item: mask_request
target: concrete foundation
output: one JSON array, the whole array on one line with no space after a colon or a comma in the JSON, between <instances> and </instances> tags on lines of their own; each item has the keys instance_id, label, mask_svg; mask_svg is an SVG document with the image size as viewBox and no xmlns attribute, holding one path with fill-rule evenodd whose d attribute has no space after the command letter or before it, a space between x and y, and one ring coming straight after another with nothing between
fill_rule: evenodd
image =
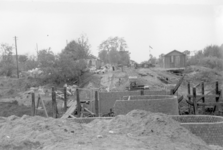
<instances>
[{"instance_id":1,"label":"concrete foundation","mask_svg":"<svg viewBox=\"0 0 223 150\"><path fill-rule=\"evenodd\" d=\"M120 100L123 99L123 96L127 96L140 95L140 91L127 91L123 92L100 92L99 95L99 109L100 115L101 115L109 113L110 109L113 109L113 107L115 103L116 100ZM168 91L162 90L158 91L154 91L144 90L144 95L167 95L171 93Z\"/></svg>"},{"instance_id":2,"label":"concrete foundation","mask_svg":"<svg viewBox=\"0 0 223 150\"><path fill-rule=\"evenodd\" d=\"M180 116L173 116L173 119L181 123L181 125L191 131L191 133L192 133L204 140L207 144L212 145L218 145L223 146L223 117L216 116L198 115L184 115Z\"/></svg>"},{"instance_id":3,"label":"concrete foundation","mask_svg":"<svg viewBox=\"0 0 223 150\"><path fill-rule=\"evenodd\" d=\"M162 113L170 115L178 115L179 113L178 105L178 101L176 96L172 96L172 98L165 98L165 97L161 99L151 99L155 96L149 97L151 98L150 100L148 95L148 99L127 100L117 100L114 105L114 111L115 115L124 115L135 109L149 111L155 113Z\"/></svg>"}]
</instances>

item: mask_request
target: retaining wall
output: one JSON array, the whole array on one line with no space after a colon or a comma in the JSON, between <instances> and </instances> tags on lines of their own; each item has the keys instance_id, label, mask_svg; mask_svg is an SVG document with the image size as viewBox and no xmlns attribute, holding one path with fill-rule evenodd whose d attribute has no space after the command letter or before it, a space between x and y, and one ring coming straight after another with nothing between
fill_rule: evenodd
<instances>
[{"instance_id":1,"label":"retaining wall","mask_svg":"<svg viewBox=\"0 0 223 150\"><path fill-rule=\"evenodd\" d=\"M199 137L207 143L207 144L212 145L216 145L223 146L223 117L216 116L198 115L194 116L196 115L170 115L173 119L179 122L180 122L181 126L185 127L187 129L192 133ZM84 118L67 119L69 120L80 123L88 123L96 119L96 116L95 118L91 117L93 118ZM98 120L99 119L112 119L112 117L97 117Z\"/></svg>"},{"instance_id":2,"label":"retaining wall","mask_svg":"<svg viewBox=\"0 0 223 150\"><path fill-rule=\"evenodd\" d=\"M177 121L181 123L181 125L191 131L191 133L192 133L204 140L207 144L212 145L218 145L223 146L223 117L216 116L198 115L183 115L181 116L173 116L172 118Z\"/></svg>"},{"instance_id":3,"label":"retaining wall","mask_svg":"<svg viewBox=\"0 0 223 150\"><path fill-rule=\"evenodd\" d=\"M155 100L154 96L140 96L143 98L147 97L147 99L128 100L117 100L114 105L114 111L115 115L124 115L135 109L149 111L155 113L162 113L170 115L178 115L179 113L178 105L178 101L176 96L172 96L172 97L167 96L168 98L164 97L160 98L158 95L156 99ZM159 98L161 99L158 99Z\"/></svg>"},{"instance_id":4,"label":"retaining wall","mask_svg":"<svg viewBox=\"0 0 223 150\"><path fill-rule=\"evenodd\" d=\"M110 109L113 109L113 107L115 103L116 100L120 100L123 99L123 96L127 96L140 95L140 91L126 91L122 92L99 92L99 111L101 115L109 113ZM168 91L163 90L161 91L154 91L144 90L144 95L167 95L171 93Z\"/></svg>"}]
</instances>

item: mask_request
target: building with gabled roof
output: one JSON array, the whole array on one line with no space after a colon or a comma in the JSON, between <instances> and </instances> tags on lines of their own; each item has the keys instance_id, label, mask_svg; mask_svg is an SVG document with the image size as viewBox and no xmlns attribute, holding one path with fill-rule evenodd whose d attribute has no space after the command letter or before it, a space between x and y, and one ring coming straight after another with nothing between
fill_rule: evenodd
<instances>
[{"instance_id":1,"label":"building with gabled roof","mask_svg":"<svg viewBox=\"0 0 223 150\"><path fill-rule=\"evenodd\" d=\"M186 55L183 53L179 51L175 50L172 51L163 56L163 60L162 64L163 68L184 68L186 65Z\"/></svg>"}]
</instances>

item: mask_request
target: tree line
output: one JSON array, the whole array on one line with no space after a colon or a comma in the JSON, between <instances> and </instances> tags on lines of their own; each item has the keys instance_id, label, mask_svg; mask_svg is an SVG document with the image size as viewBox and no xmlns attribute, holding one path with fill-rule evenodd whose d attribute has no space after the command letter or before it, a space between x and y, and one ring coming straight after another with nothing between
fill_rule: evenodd
<instances>
[{"instance_id":1,"label":"tree line","mask_svg":"<svg viewBox=\"0 0 223 150\"><path fill-rule=\"evenodd\" d=\"M86 70L87 64L85 60L90 58L91 54L91 49L90 51L91 46L89 43L88 37L85 35L81 35L77 40L73 40L66 45L64 49L58 54L54 54L54 52L50 49L43 49L37 52L37 56L19 55L18 58L19 65L19 69L20 75L24 71L33 70L31 69L39 68L44 72L41 76L43 82L53 82L58 83L65 82L65 79L73 80L77 80L79 76L81 76ZM117 37L111 38L102 42L99 46L99 57L102 62L114 64L114 65L121 64L127 65L130 59L128 50L126 51L127 46L126 41L122 38ZM0 61L0 76L7 76L12 77L16 75L16 62L15 55L13 55L13 46L6 44L1 44L0 48L1 52Z\"/></svg>"}]
</instances>

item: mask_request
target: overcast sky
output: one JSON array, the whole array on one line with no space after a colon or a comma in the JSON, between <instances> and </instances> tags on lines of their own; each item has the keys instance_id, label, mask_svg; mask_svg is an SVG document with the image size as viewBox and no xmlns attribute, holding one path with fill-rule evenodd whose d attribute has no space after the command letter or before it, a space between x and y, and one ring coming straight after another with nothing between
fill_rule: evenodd
<instances>
[{"instance_id":1,"label":"overcast sky","mask_svg":"<svg viewBox=\"0 0 223 150\"><path fill-rule=\"evenodd\" d=\"M91 47L91 51L94 55L98 56L98 47L101 42L111 36L115 36L124 37L128 45L128 49L131 54L131 59L140 62L149 59L150 50L149 45L153 48L151 51L152 55L157 56L162 53L167 53L175 49L180 51L189 50L191 51L203 49L206 45L215 44L219 45L223 44L223 0L180 0L153 0L149 1L141 0L102 0L86 0L59 0L55 1L49 0L25 0L21 1L17 0L5 1L0 0L0 43L7 43L14 46L14 36L18 36L18 54L36 54L36 44L39 50L51 47L51 50L56 53L60 52L66 45L66 41L76 40L82 33L87 34Z\"/></svg>"}]
</instances>

